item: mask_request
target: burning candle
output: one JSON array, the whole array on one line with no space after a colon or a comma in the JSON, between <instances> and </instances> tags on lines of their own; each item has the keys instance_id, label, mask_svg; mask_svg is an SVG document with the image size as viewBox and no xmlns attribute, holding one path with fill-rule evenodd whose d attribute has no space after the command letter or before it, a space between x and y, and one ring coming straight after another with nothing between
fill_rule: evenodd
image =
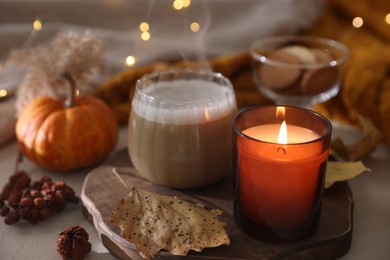
<instances>
[{"instance_id":1,"label":"burning candle","mask_svg":"<svg viewBox=\"0 0 390 260\"><path fill-rule=\"evenodd\" d=\"M242 112L236 116L233 122L233 127L236 137L235 151L236 163L235 190L235 216L236 222L241 229L253 236L266 239L273 239L291 240L303 237L313 231L319 217L323 191L323 185L331 132L331 124L322 116L312 111L294 107L276 107L272 106L253 108Z\"/></svg>"}]
</instances>

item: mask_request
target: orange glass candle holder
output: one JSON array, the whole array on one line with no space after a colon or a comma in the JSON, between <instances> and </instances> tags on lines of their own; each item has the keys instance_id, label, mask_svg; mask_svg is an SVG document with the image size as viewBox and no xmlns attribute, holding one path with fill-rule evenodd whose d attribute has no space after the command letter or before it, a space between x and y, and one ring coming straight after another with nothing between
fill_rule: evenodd
<instances>
[{"instance_id":1,"label":"orange glass candle holder","mask_svg":"<svg viewBox=\"0 0 390 260\"><path fill-rule=\"evenodd\" d=\"M237 114L233 120L235 169L234 182L234 215L237 226L244 232L258 239L272 242L297 240L307 236L313 232L318 225L320 215L323 193L326 168L332 129L331 123L324 117L313 111L301 108L288 106L260 106L245 110Z\"/></svg>"}]
</instances>

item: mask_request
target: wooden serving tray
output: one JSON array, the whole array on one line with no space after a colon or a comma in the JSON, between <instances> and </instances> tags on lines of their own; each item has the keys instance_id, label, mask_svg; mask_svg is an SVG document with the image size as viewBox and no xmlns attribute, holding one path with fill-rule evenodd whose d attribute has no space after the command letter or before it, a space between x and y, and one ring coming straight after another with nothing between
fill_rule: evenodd
<instances>
[{"instance_id":1,"label":"wooden serving tray","mask_svg":"<svg viewBox=\"0 0 390 260\"><path fill-rule=\"evenodd\" d=\"M233 219L233 207L231 185L229 177L214 185L205 188L181 191L170 189L153 184L137 176L136 171L132 166L127 154L127 150L121 150L109 164L98 167L89 173L84 182L81 194L81 198L86 216L94 225L100 236L103 243L112 254L121 259L142 259L131 243L121 237L119 228L107 220L118 201L129 192L112 172L112 168L115 167L128 186L142 188L159 193L178 197L185 200L197 202L212 208L219 208L225 212L219 218L227 224L226 228L231 241L231 245L204 249L201 253L191 252L187 257L194 259L311 259L333 259L344 255L350 248L352 236L353 203L351 190L346 182L337 183L325 191L320 222L318 230L308 238L294 242L275 244L258 241L242 233L236 226ZM158 258L167 259L178 259L182 257L172 255L166 252L161 252Z\"/></svg>"}]
</instances>

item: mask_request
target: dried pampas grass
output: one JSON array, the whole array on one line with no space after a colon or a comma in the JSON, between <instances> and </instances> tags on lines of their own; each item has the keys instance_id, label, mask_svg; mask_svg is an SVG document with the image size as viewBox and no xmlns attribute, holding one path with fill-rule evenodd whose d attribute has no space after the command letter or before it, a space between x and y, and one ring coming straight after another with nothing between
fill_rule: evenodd
<instances>
[{"instance_id":1,"label":"dried pampas grass","mask_svg":"<svg viewBox=\"0 0 390 260\"><path fill-rule=\"evenodd\" d=\"M69 82L62 76L65 72L71 74L76 84L77 89L83 94L92 93L91 84L95 73L103 69L102 55L105 48L103 41L96 35L88 31L83 33L67 32L61 32L48 44L28 49L18 50L13 50L6 64L15 64L27 67L27 72L19 87L17 93L16 107L19 112L29 103L34 99L40 96L49 96L55 98L65 98L69 96L70 90Z\"/></svg>"}]
</instances>

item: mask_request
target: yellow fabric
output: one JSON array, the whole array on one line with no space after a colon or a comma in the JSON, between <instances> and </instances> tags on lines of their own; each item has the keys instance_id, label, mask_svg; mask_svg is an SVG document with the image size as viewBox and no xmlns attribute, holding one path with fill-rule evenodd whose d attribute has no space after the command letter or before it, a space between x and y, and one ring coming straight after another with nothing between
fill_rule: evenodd
<instances>
[{"instance_id":1,"label":"yellow fabric","mask_svg":"<svg viewBox=\"0 0 390 260\"><path fill-rule=\"evenodd\" d=\"M390 145L390 1L386 0L363 0L359 1L341 0L328 0L326 8L322 17L308 34L318 36L335 39L345 44L350 50L350 58L347 65L340 94L336 98L325 103L316 106L315 109L332 118L348 117L352 122L356 122L359 114L371 120L380 131L384 134L386 140ZM355 28L352 23L353 19L359 17L363 19L363 24L360 28ZM389 20L386 23L386 14Z\"/></svg>"},{"instance_id":2,"label":"yellow fabric","mask_svg":"<svg viewBox=\"0 0 390 260\"><path fill-rule=\"evenodd\" d=\"M306 34L316 36L333 39L344 43L350 50L350 57L347 63L340 93L334 98L324 103L316 105L314 109L332 120L353 124L358 124L358 118L362 116L371 121L383 134L388 144L390 144L390 21L386 22L386 15L390 16L390 0L361 0L357 1L343 0L327 0L325 8L321 17ZM236 94L238 105L242 107L270 103L270 101L259 93L251 77L251 58L247 51L241 53L221 55L208 60L208 65L195 61L188 61L176 63L169 63L160 61L120 72L102 85L97 95L107 102L114 110L121 123L126 124L131 107L131 100L136 80L146 72L171 67L194 67L208 66L215 71L222 73L232 81ZM364 20L361 28L355 28L352 24L354 17L360 17Z\"/></svg>"}]
</instances>

